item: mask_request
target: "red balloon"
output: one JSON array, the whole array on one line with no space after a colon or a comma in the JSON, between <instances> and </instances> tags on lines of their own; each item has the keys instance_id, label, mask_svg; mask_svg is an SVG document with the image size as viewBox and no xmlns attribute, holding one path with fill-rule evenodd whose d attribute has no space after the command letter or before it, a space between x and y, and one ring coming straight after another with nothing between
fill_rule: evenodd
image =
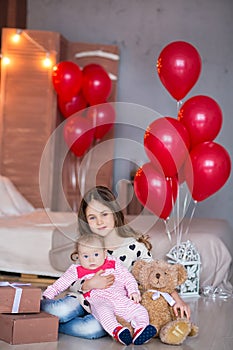
<instances>
[{"instance_id":1,"label":"red balloon","mask_svg":"<svg viewBox=\"0 0 233 350\"><path fill-rule=\"evenodd\" d=\"M62 96L58 96L58 105L61 112L64 117L67 118L73 114L81 110L86 108L88 104L83 95L82 92L78 92L80 93L72 97L69 101L63 100Z\"/></svg>"},{"instance_id":2,"label":"red balloon","mask_svg":"<svg viewBox=\"0 0 233 350\"><path fill-rule=\"evenodd\" d=\"M103 66L100 65L95 63L90 63L92 64L87 64L83 69L82 71L84 75L86 73L89 71L93 70L100 69L104 70Z\"/></svg>"},{"instance_id":3,"label":"red balloon","mask_svg":"<svg viewBox=\"0 0 233 350\"><path fill-rule=\"evenodd\" d=\"M105 104L101 104L91 107L88 108L87 116L91 121L94 128L95 128L94 137L98 140L102 139L107 133L112 128L115 121L115 117L116 117L114 109L110 103L103 103Z\"/></svg>"},{"instance_id":4,"label":"red balloon","mask_svg":"<svg viewBox=\"0 0 233 350\"><path fill-rule=\"evenodd\" d=\"M194 147L190 153L190 158L191 162L187 161L185 165L185 176L187 184L194 200L198 201L202 201L218 191L226 182L230 174L231 170L231 162L230 157L227 151L220 145L214 142L210 141L199 144Z\"/></svg>"},{"instance_id":5,"label":"red balloon","mask_svg":"<svg viewBox=\"0 0 233 350\"><path fill-rule=\"evenodd\" d=\"M189 99L183 104L178 113L178 120L185 125L189 133L192 147L199 143L207 141L213 141L218 134L221 128L222 124L222 112L219 106L215 100L207 96L199 95L193 97Z\"/></svg>"},{"instance_id":6,"label":"red balloon","mask_svg":"<svg viewBox=\"0 0 233 350\"><path fill-rule=\"evenodd\" d=\"M182 124L176 119L169 117L164 117L156 120L149 125L145 133L144 138L144 147L147 154L154 166L162 167L163 172L166 176L171 177L175 176L184 162L186 158L189 153L190 141L188 132L183 124Z\"/></svg>"},{"instance_id":7,"label":"red balloon","mask_svg":"<svg viewBox=\"0 0 233 350\"><path fill-rule=\"evenodd\" d=\"M69 61L63 61L54 66L52 74L52 81L54 88L57 93L57 94L61 96L63 100L67 100L69 101L73 96L77 95L81 88L82 84L82 72L79 66L73 62Z\"/></svg>"},{"instance_id":8,"label":"red balloon","mask_svg":"<svg viewBox=\"0 0 233 350\"><path fill-rule=\"evenodd\" d=\"M102 103L106 102L106 101L110 95L112 86L112 83L110 78L108 74L103 68L101 69L98 67L93 67L92 65L92 68L83 71L83 80L82 89L85 99L90 103L88 104L93 105Z\"/></svg>"},{"instance_id":9,"label":"red balloon","mask_svg":"<svg viewBox=\"0 0 233 350\"><path fill-rule=\"evenodd\" d=\"M171 95L174 98L178 101L185 97L198 80L201 70L201 59L199 54L195 47L189 43L182 41L177 41L171 43L164 48L161 52L158 58L157 63L157 71L160 79L162 83L167 90Z\"/></svg>"},{"instance_id":10,"label":"red balloon","mask_svg":"<svg viewBox=\"0 0 233 350\"><path fill-rule=\"evenodd\" d=\"M176 178L167 178L156 170L150 162L148 162L138 169L134 178L134 187L135 193L139 201L150 211L154 214L161 218L166 220L171 212L177 197L178 185Z\"/></svg>"},{"instance_id":11,"label":"red balloon","mask_svg":"<svg viewBox=\"0 0 233 350\"><path fill-rule=\"evenodd\" d=\"M92 143L94 136L94 130L89 120L79 115L75 115L68 118L64 126L64 138L66 143L71 151L78 157L79 157L83 156L86 151L88 150Z\"/></svg>"}]
</instances>

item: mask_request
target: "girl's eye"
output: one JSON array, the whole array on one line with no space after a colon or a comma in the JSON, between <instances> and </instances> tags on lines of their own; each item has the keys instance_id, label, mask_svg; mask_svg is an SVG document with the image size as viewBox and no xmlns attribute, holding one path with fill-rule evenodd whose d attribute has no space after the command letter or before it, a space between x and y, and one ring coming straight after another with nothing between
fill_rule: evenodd
<instances>
[{"instance_id":1,"label":"girl's eye","mask_svg":"<svg viewBox=\"0 0 233 350\"><path fill-rule=\"evenodd\" d=\"M86 255L82 256L86 259L88 258L88 255Z\"/></svg>"},{"instance_id":2,"label":"girl's eye","mask_svg":"<svg viewBox=\"0 0 233 350\"><path fill-rule=\"evenodd\" d=\"M104 217L108 216L108 213L103 213L103 216L106 216Z\"/></svg>"},{"instance_id":3,"label":"girl's eye","mask_svg":"<svg viewBox=\"0 0 233 350\"><path fill-rule=\"evenodd\" d=\"M97 253L95 253L95 257L98 257L100 255Z\"/></svg>"},{"instance_id":4,"label":"girl's eye","mask_svg":"<svg viewBox=\"0 0 233 350\"><path fill-rule=\"evenodd\" d=\"M94 220L95 218L96 217L93 216L89 217L89 220Z\"/></svg>"}]
</instances>

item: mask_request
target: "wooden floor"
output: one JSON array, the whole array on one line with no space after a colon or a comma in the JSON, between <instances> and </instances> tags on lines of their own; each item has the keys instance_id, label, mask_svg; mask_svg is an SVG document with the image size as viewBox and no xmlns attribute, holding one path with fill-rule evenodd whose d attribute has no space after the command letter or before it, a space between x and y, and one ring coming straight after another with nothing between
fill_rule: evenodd
<instances>
[{"instance_id":1,"label":"wooden floor","mask_svg":"<svg viewBox=\"0 0 233 350\"><path fill-rule=\"evenodd\" d=\"M192 321L196 323L199 327L199 335L195 338L188 338L181 346L174 346L162 344L157 338L142 346L129 345L127 349L131 350L135 349L142 350L182 350L233 350L233 297L229 297L226 299L221 299L219 296L214 299L202 296L195 298L186 298L186 301L190 304L192 311ZM23 345L10 345L7 343L0 341L0 349L3 350L84 350L102 350L105 348L109 350L114 350L125 349L126 347L114 341L110 337L106 337L96 340L89 340L68 336L63 334L59 334L58 342Z\"/></svg>"}]
</instances>

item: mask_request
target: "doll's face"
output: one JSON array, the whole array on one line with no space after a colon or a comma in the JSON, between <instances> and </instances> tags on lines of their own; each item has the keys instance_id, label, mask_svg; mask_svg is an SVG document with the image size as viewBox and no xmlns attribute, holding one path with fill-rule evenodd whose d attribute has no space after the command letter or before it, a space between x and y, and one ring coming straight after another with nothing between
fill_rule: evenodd
<instances>
[{"instance_id":1,"label":"doll's face","mask_svg":"<svg viewBox=\"0 0 233 350\"><path fill-rule=\"evenodd\" d=\"M114 216L112 212L109 208L98 201L93 199L89 204L87 207L86 212L86 218L92 232L104 237L106 237L115 227L114 220Z\"/></svg>"}]
</instances>

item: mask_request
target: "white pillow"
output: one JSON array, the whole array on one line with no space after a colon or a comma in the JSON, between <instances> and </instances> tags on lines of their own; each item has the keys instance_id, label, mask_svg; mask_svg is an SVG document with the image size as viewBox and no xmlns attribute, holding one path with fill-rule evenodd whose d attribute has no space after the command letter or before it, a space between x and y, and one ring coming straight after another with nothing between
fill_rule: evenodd
<instances>
[{"instance_id":1,"label":"white pillow","mask_svg":"<svg viewBox=\"0 0 233 350\"><path fill-rule=\"evenodd\" d=\"M23 197L10 180L6 177L0 175L0 215L1 217L6 216L17 216L35 211L35 208Z\"/></svg>"}]
</instances>

